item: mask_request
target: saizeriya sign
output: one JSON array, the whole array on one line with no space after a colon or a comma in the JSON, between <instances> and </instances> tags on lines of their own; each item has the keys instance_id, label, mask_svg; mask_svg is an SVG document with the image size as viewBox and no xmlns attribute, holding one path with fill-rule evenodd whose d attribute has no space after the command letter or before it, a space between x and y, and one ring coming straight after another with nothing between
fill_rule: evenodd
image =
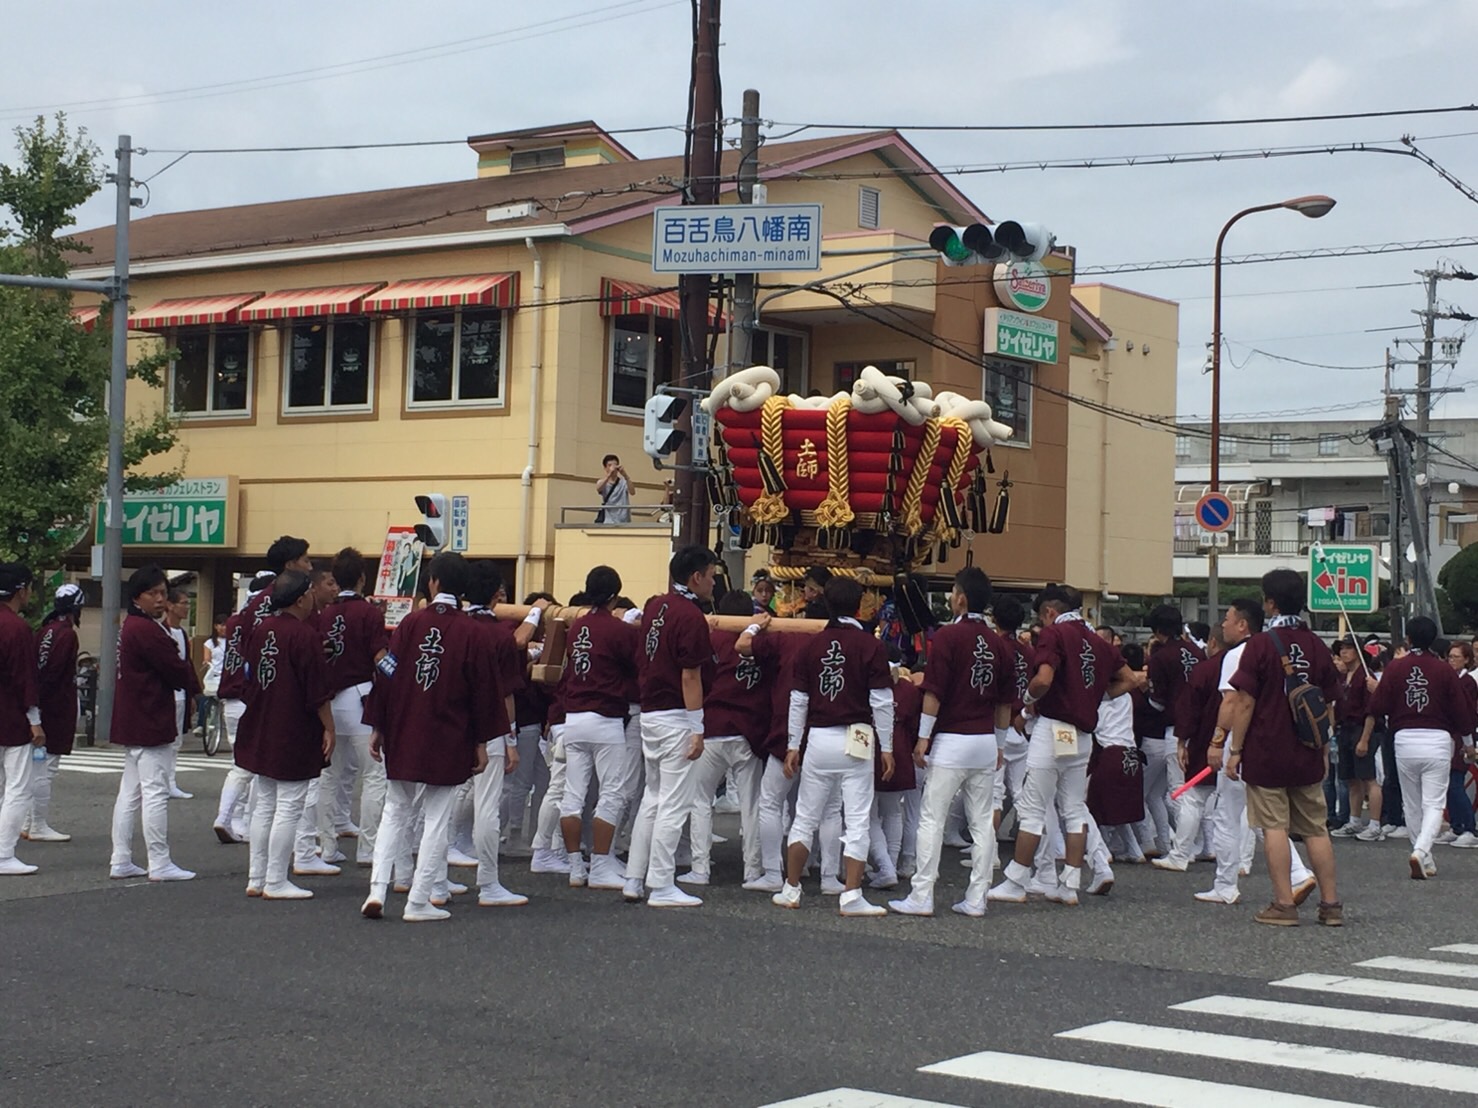
<instances>
[{"instance_id":1,"label":"saizeriya sign","mask_svg":"<svg viewBox=\"0 0 1478 1108\"><path fill-rule=\"evenodd\" d=\"M984 310L984 353L1044 363L1055 363L1058 359L1059 324L1055 321L1002 308L993 307Z\"/></svg>"}]
</instances>

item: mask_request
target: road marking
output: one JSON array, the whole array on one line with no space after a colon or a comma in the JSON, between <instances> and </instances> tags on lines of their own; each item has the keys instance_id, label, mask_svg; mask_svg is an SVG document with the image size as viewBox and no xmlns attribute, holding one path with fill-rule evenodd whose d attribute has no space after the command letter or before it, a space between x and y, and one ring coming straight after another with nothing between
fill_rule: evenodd
<instances>
[{"instance_id":1,"label":"road marking","mask_svg":"<svg viewBox=\"0 0 1478 1108\"><path fill-rule=\"evenodd\" d=\"M1438 960L1387 956L1355 963L1356 967L1397 971L1423 975L1452 977L1473 979L1478 977L1478 965L1459 963Z\"/></svg>"},{"instance_id":2,"label":"road marking","mask_svg":"<svg viewBox=\"0 0 1478 1108\"><path fill-rule=\"evenodd\" d=\"M763 1106L763 1108L960 1108L939 1102L872 1092L843 1087Z\"/></svg>"},{"instance_id":3,"label":"road marking","mask_svg":"<svg viewBox=\"0 0 1478 1108\"><path fill-rule=\"evenodd\" d=\"M1478 956L1478 944L1459 943L1431 948L1434 952L1454 953L1458 954Z\"/></svg>"},{"instance_id":4,"label":"road marking","mask_svg":"<svg viewBox=\"0 0 1478 1108\"><path fill-rule=\"evenodd\" d=\"M1238 1061L1273 1067L1446 1090L1458 1093L1478 1093L1478 1069L1446 1063L1279 1041L1117 1021L1108 1021L1060 1033L1056 1037L1193 1056Z\"/></svg>"},{"instance_id":5,"label":"road marking","mask_svg":"<svg viewBox=\"0 0 1478 1108\"><path fill-rule=\"evenodd\" d=\"M1138 1104L1162 1108L1182 1108L1193 1103L1198 1108L1245 1108L1249 1103L1279 1108L1330 1108L1359 1105L1347 1100L1330 1100L1246 1086L1043 1058L985 1051L922 1067L920 1072L946 1075L1040 1091L1054 1092L1090 1098L1095 1101Z\"/></svg>"},{"instance_id":6,"label":"road marking","mask_svg":"<svg viewBox=\"0 0 1478 1108\"><path fill-rule=\"evenodd\" d=\"M1369 978L1309 973L1271 982L1271 986L1301 989L1377 999L1401 1000L1478 1010L1478 992L1463 988L1409 983Z\"/></svg>"},{"instance_id":7,"label":"road marking","mask_svg":"<svg viewBox=\"0 0 1478 1108\"><path fill-rule=\"evenodd\" d=\"M1215 995L1169 1006L1170 1010L1267 1021L1276 1023L1356 1031L1478 1047L1478 1025L1469 1022L1421 1016L1412 1016L1220 995Z\"/></svg>"}]
</instances>

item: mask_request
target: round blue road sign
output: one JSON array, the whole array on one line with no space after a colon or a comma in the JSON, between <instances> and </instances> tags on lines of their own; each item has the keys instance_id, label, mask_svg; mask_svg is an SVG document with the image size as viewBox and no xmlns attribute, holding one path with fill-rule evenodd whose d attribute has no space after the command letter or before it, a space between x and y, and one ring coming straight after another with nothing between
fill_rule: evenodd
<instances>
[{"instance_id":1,"label":"round blue road sign","mask_svg":"<svg viewBox=\"0 0 1478 1108\"><path fill-rule=\"evenodd\" d=\"M1205 494L1197 502L1194 512L1198 525L1203 529L1210 532L1219 532L1227 530L1232 524L1234 517L1234 506L1226 495L1218 491Z\"/></svg>"}]
</instances>

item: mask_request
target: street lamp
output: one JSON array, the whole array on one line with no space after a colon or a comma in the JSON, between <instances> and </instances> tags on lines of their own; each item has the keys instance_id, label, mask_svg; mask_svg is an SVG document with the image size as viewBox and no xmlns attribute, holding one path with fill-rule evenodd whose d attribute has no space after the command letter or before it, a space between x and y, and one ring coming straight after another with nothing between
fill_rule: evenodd
<instances>
[{"instance_id":1,"label":"street lamp","mask_svg":"<svg viewBox=\"0 0 1478 1108\"><path fill-rule=\"evenodd\" d=\"M1211 375L1210 492L1219 492L1220 442L1221 293L1223 242L1232 226L1246 216L1261 212L1283 209L1295 211L1309 218L1320 218L1332 210L1336 203L1333 198L1323 195L1306 195L1278 202L1250 207L1238 212L1226 222L1217 238L1214 259L1213 328ZM1216 622L1219 609L1218 548L1213 544L1208 551L1208 597L1212 624Z\"/></svg>"}]
</instances>

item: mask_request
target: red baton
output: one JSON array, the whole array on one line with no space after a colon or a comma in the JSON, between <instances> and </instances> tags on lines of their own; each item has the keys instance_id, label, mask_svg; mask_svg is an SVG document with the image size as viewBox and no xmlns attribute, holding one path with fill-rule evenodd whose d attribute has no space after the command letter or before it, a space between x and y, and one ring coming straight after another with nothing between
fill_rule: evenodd
<instances>
[{"instance_id":1,"label":"red baton","mask_svg":"<svg viewBox=\"0 0 1478 1108\"><path fill-rule=\"evenodd\" d=\"M1171 793L1171 800L1179 799L1186 792L1206 780L1213 772L1211 767L1207 766Z\"/></svg>"}]
</instances>

